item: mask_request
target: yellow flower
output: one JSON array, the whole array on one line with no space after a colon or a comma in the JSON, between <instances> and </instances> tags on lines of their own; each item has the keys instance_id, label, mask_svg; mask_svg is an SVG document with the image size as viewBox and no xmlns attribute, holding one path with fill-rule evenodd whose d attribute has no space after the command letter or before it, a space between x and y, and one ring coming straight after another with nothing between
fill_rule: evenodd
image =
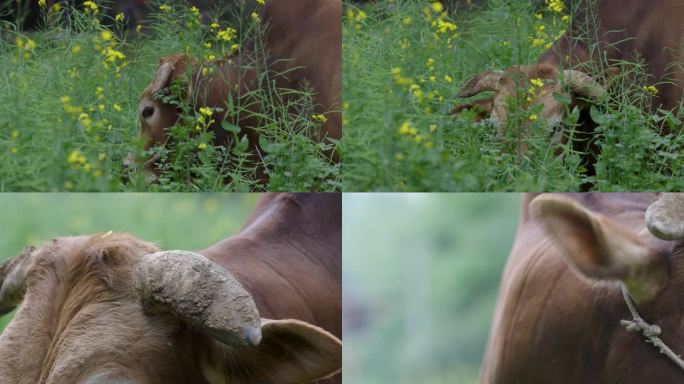
<instances>
[{"instance_id":1,"label":"yellow flower","mask_svg":"<svg viewBox=\"0 0 684 384\"><path fill-rule=\"evenodd\" d=\"M11 155L12 154L16 154L18 153L18 149L16 147L12 147L10 150Z\"/></svg>"},{"instance_id":2,"label":"yellow flower","mask_svg":"<svg viewBox=\"0 0 684 384\"><path fill-rule=\"evenodd\" d=\"M68 156L66 161L70 164L85 164L87 160L79 150L73 150Z\"/></svg>"},{"instance_id":3,"label":"yellow flower","mask_svg":"<svg viewBox=\"0 0 684 384\"><path fill-rule=\"evenodd\" d=\"M84 1L83 5L85 11L89 11L89 10L94 12L98 11L98 7L96 3L92 1Z\"/></svg>"},{"instance_id":4,"label":"yellow flower","mask_svg":"<svg viewBox=\"0 0 684 384\"><path fill-rule=\"evenodd\" d=\"M262 6L265 5L265 0L256 0L257 4L262 5Z\"/></svg>"},{"instance_id":5,"label":"yellow flower","mask_svg":"<svg viewBox=\"0 0 684 384\"><path fill-rule=\"evenodd\" d=\"M19 135L19 131L17 130L13 130L11 134L11 136L12 140L16 140L17 139Z\"/></svg>"},{"instance_id":6,"label":"yellow flower","mask_svg":"<svg viewBox=\"0 0 684 384\"><path fill-rule=\"evenodd\" d=\"M444 78L447 83L451 83L453 82L453 78L451 76L447 75L445 75Z\"/></svg>"},{"instance_id":7,"label":"yellow flower","mask_svg":"<svg viewBox=\"0 0 684 384\"><path fill-rule=\"evenodd\" d=\"M80 52L81 51L81 47L77 45L76 45L71 48L71 50L72 54L76 54Z\"/></svg>"},{"instance_id":8,"label":"yellow flower","mask_svg":"<svg viewBox=\"0 0 684 384\"><path fill-rule=\"evenodd\" d=\"M311 118L312 120L317 122L324 123L328 120L326 116L322 114L315 114L311 116Z\"/></svg>"},{"instance_id":9,"label":"yellow flower","mask_svg":"<svg viewBox=\"0 0 684 384\"><path fill-rule=\"evenodd\" d=\"M219 28L220 26L219 24L214 22L210 24L210 30L213 30Z\"/></svg>"},{"instance_id":10,"label":"yellow flower","mask_svg":"<svg viewBox=\"0 0 684 384\"><path fill-rule=\"evenodd\" d=\"M198 15L200 14L200 10L197 7L193 6L190 9L191 13L197 16Z\"/></svg>"},{"instance_id":11,"label":"yellow flower","mask_svg":"<svg viewBox=\"0 0 684 384\"><path fill-rule=\"evenodd\" d=\"M115 103L116 104L112 104L112 108L117 112L120 112L122 109L122 107Z\"/></svg>"},{"instance_id":12,"label":"yellow flower","mask_svg":"<svg viewBox=\"0 0 684 384\"><path fill-rule=\"evenodd\" d=\"M115 20L119 22L123 22L124 21L124 17L125 17L123 13L119 13L115 16Z\"/></svg>"},{"instance_id":13,"label":"yellow flower","mask_svg":"<svg viewBox=\"0 0 684 384\"><path fill-rule=\"evenodd\" d=\"M534 78L530 80L530 83L535 87L536 87L540 88L544 86L544 82L540 79L538 78Z\"/></svg>"},{"instance_id":14,"label":"yellow flower","mask_svg":"<svg viewBox=\"0 0 684 384\"><path fill-rule=\"evenodd\" d=\"M61 5L58 3L52 4L51 11L56 13L61 11Z\"/></svg>"},{"instance_id":15,"label":"yellow flower","mask_svg":"<svg viewBox=\"0 0 684 384\"><path fill-rule=\"evenodd\" d=\"M71 99L70 96L62 96L61 98L60 96L60 101L65 104L68 103L70 103Z\"/></svg>"},{"instance_id":16,"label":"yellow flower","mask_svg":"<svg viewBox=\"0 0 684 384\"><path fill-rule=\"evenodd\" d=\"M438 13L442 12L444 8L441 2L437 1L432 3L432 8L434 12Z\"/></svg>"},{"instance_id":17,"label":"yellow flower","mask_svg":"<svg viewBox=\"0 0 684 384\"><path fill-rule=\"evenodd\" d=\"M558 13L562 13L564 10L564 4L562 0L545 0L548 5L548 9L554 12Z\"/></svg>"},{"instance_id":18,"label":"yellow flower","mask_svg":"<svg viewBox=\"0 0 684 384\"><path fill-rule=\"evenodd\" d=\"M206 42L203 44L205 48L211 48L212 44L211 46L211 42Z\"/></svg>"},{"instance_id":19,"label":"yellow flower","mask_svg":"<svg viewBox=\"0 0 684 384\"><path fill-rule=\"evenodd\" d=\"M138 24L135 29L137 33L141 33L140 32L142 28L142 25L140 24Z\"/></svg>"},{"instance_id":20,"label":"yellow flower","mask_svg":"<svg viewBox=\"0 0 684 384\"><path fill-rule=\"evenodd\" d=\"M396 153L395 158L397 159L395 160L401 161L405 159L405 156L401 153Z\"/></svg>"},{"instance_id":21,"label":"yellow flower","mask_svg":"<svg viewBox=\"0 0 684 384\"><path fill-rule=\"evenodd\" d=\"M46 0L38 0L38 3L39 7L44 8L45 8L46 4Z\"/></svg>"},{"instance_id":22,"label":"yellow flower","mask_svg":"<svg viewBox=\"0 0 684 384\"><path fill-rule=\"evenodd\" d=\"M207 60L212 61L210 60L215 60L216 58L217 57L213 54L209 54L208 56L207 54Z\"/></svg>"},{"instance_id":23,"label":"yellow flower","mask_svg":"<svg viewBox=\"0 0 684 384\"><path fill-rule=\"evenodd\" d=\"M119 51L109 47L108 47L103 50L103 53L106 57L106 61L112 62L112 63L116 61L117 60L124 60L126 57L123 53Z\"/></svg>"},{"instance_id":24,"label":"yellow flower","mask_svg":"<svg viewBox=\"0 0 684 384\"><path fill-rule=\"evenodd\" d=\"M198 145L198 149L203 151L204 150L206 149L206 145L205 143L201 143Z\"/></svg>"},{"instance_id":25,"label":"yellow flower","mask_svg":"<svg viewBox=\"0 0 684 384\"><path fill-rule=\"evenodd\" d=\"M236 52L239 50L240 45L238 44L234 44L232 45L231 46L231 51Z\"/></svg>"},{"instance_id":26,"label":"yellow flower","mask_svg":"<svg viewBox=\"0 0 684 384\"><path fill-rule=\"evenodd\" d=\"M106 30L104 31L102 31L101 34L100 34L103 41L108 41L112 39L112 33Z\"/></svg>"},{"instance_id":27,"label":"yellow flower","mask_svg":"<svg viewBox=\"0 0 684 384\"><path fill-rule=\"evenodd\" d=\"M412 22L412 18L410 17L406 17L402 20L402 24L406 26L410 25Z\"/></svg>"},{"instance_id":28,"label":"yellow flower","mask_svg":"<svg viewBox=\"0 0 684 384\"><path fill-rule=\"evenodd\" d=\"M260 20L259 16L256 12L252 12L250 16L254 22L259 22Z\"/></svg>"},{"instance_id":29,"label":"yellow flower","mask_svg":"<svg viewBox=\"0 0 684 384\"><path fill-rule=\"evenodd\" d=\"M538 116L535 114L533 114L529 116L529 120L531 121L535 121L538 120Z\"/></svg>"},{"instance_id":30,"label":"yellow flower","mask_svg":"<svg viewBox=\"0 0 684 384\"><path fill-rule=\"evenodd\" d=\"M93 174L95 177L99 177L102 176L102 171L98 169L94 171Z\"/></svg>"},{"instance_id":31,"label":"yellow flower","mask_svg":"<svg viewBox=\"0 0 684 384\"><path fill-rule=\"evenodd\" d=\"M165 4L161 5L160 4L159 9L160 11L164 11L164 12L172 10L171 9L171 7L167 5L163 5Z\"/></svg>"},{"instance_id":32,"label":"yellow flower","mask_svg":"<svg viewBox=\"0 0 684 384\"><path fill-rule=\"evenodd\" d=\"M221 30L217 32L217 38L224 41L228 42L234 39L237 31L234 29L229 27L224 30Z\"/></svg>"},{"instance_id":33,"label":"yellow flower","mask_svg":"<svg viewBox=\"0 0 684 384\"><path fill-rule=\"evenodd\" d=\"M414 136L418 133L416 128L412 126L410 122L406 121L400 126L399 131L398 131L400 135L409 136Z\"/></svg>"},{"instance_id":34,"label":"yellow flower","mask_svg":"<svg viewBox=\"0 0 684 384\"><path fill-rule=\"evenodd\" d=\"M657 95L659 91L654 85L649 85L651 86L644 86L643 89L644 91L653 95Z\"/></svg>"},{"instance_id":35,"label":"yellow flower","mask_svg":"<svg viewBox=\"0 0 684 384\"><path fill-rule=\"evenodd\" d=\"M201 107L199 110L199 111L202 115L211 116L213 115L213 111L212 108L206 107Z\"/></svg>"}]
</instances>

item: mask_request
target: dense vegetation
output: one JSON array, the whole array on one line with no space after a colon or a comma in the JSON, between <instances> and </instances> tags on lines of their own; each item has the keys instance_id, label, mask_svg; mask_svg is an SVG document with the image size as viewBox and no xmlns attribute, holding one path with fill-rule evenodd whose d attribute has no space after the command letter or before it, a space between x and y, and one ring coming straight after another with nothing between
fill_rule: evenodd
<instances>
[{"instance_id":1,"label":"dense vegetation","mask_svg":"<svg viewBox=\"0 0 684 384\"><path fill-rule=\"evenodd\" d=\"M643 63L621 63L621 75L614 80L608 96L590 112L598 126L594 139L602 151L596 162L596 175L588 176L577 152L569 145L552 146L534 107L514 113L509 120L516 127L525 121L533 135L527 141L528 153L520 154L509 149L521 138L514 126L503 139L496 136L495 129L489 121L475 122L475 113L449 115L450 109L464 101L456 97L459 87L471 76L489 69L505 69L512 65L533 63L565 30L572 12L559 0L490 0L481 8L461 7L449 14L439 2L396 0L387 0L363 5L346 3L344 23L344 81L345 130L344 140L344 191L384 190L401 191L520 191L543 190L574 191L584 188L603 191L642 190L681 190L684 186L684 135L680 135L683 116L664 111L648 111L655 88L643 74ZM577 113L570 113L565 124L572 129L577 120Z\"/></svg>"},{"instance_id":2,"label":"dense vegetation","mask_svg":"<svg viewBox=\"0 0 684 384\"><path fill-rule=\"evenodd\" d=\"M519 196L510 194L345 194L343 223L344 239L343 258L344 322L344 382L363 384L398 383L475 383L492 318L501 273L515 234Z\"/></svg>"},{"instance_id":3,"label":"dense vegetation","mask_svg":"<svg viewBox=\"0 0 684 384\"><path fill-rule=\"evenodd\" d=\"M269 87L252 96L269 101L259 117L263 162L272 177L267 185L254 182L255 167L246 161L246 139L238 140L236 126L224 126L235 138L232 148L213 146L203 114L187 107L179 123L172 131L177 143L160 151L166 162L157 184L148 185L139 169L129 173L121 163L130 152L145 158L138 135L139 121L138 103L143 90L152 79L161 56L181 52L187 53L201 60L226 57L241 51L246 41L264 34L257 13L242 17L222 17L234 9L216 10L216 19L206 20L197 8L169 3L154 3L153 12L143 26L128 31L123 13L109 19L98 2L86 1L81 8L68 8L59 2L49 7L42 1L40 26L34 31L19 30L13 23L4 22L0 27L0 71L3 75L0 91L0 191L159 191L334 190L340 187L339 166L330 164L323 152L334 144L316 142L309 133L322 123L312 113L311 93ZM264 73L259 79L266 84L274 74Z\"/></svg>"},{"instance_id":4,"label":"dense vegetation","mask_svg":"<svg viewBox=\"0 0 684 384\"><path fill-rule=\"evenodd\" d=\"M162 249L180 249L197 250L205 248L220 240L236 233L254 206L257 196L248 194L84 194L0 194L0 227L2 231L0 238L0 261L18 255L26 245L38 246L56 236L81 235L112 231L130 233L143 240L154 242ZM0 317L0 331L6 324L12 316Z\"/></svg>"}]
</instances>

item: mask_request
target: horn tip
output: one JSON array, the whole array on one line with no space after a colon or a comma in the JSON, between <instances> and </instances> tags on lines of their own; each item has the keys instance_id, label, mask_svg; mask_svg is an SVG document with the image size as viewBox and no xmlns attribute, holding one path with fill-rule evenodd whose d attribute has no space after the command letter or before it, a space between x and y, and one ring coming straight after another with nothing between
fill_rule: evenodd
<instances>
[{"instance_id":1,"label":"horn tip","mask_svg":"<svg viewBox=\"0 0 684 384\"><path fill-rule=\"evenodd\" d=\"M262 337L262 333L260 328L256 327L247 327L245 330L245 339L250 346L258 346L261 341Z\"/></svg>"}]
</instances>

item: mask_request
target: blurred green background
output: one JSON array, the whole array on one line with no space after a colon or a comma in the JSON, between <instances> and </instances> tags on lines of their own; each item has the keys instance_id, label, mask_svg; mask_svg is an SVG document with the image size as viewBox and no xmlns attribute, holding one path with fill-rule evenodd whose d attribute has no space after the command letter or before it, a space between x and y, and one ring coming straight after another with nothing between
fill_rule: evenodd
<instances>
[{"instance_id":1,"label":"blurred green background","mask_svg":"<svg viewBox=\"0 0 684 384\"><path fill-rule=\"evenodd\" d=\"M15 256L27 245L39 245L53 237L112 231L128 232L143 240L154 242L162 249L183 249L198 250L209 246L220 240L236 233L256 203L258 194L162 194L142 193L86 194L74 193L64 194L52 193L20 194L2 193L0 197L0 260ZM0 318L0 330L4 327L11 318L11 314Z\"/></svg>"},{"instance_id":2,"label":"blurred green background","mask_svg":"<svg viewBox=\"0 0 684 384\"><path fill-rule=\"evenodd\" d=\"M345 383L475 383L486 341L497 295L500 276L514 237L518 217L519 195L515 194L345 194L343 215L344 373Z\"/></svg>"}]
</instances>

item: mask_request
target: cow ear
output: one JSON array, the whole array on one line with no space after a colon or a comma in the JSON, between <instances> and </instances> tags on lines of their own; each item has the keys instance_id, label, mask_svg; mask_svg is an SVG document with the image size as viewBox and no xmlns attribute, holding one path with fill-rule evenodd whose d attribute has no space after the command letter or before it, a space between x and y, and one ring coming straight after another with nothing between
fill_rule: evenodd
<instances>
[{"instance_id":1,"label":"cow ear","mask_svg":"<svg viewBox=\"0 0 684 384\"><path fill-rule=\"evenodd\" d=\"M305 322L291 319L281 320L262 319L262 341L257 347L241 347L233 348L234 355L229 362L230 366L224 368L227 374L231 378L230 382L249 383L260 382L288 384L302 383L326 378L339 372L342 365L342 345L340 340L325 330ZM236 371L240 377L233 376Z\"/></svg>"},{"instance_id":2,"label":"cow ear","mask_svg":"<svg viewBox=\"0 0 684 384\"><path fill-rule=\"evenodd\" d=\"M529 214L542 225L565 257L582 274L593 279L619 280L625 283L631 294L637 302L651 300L667 282L667 262L664 256L650 245L649 239L628 229L608 218L590 211L568 196L560 195L542 195L532 201Z\"/></svg>"},{"instance_id":3,"label":"cow ear","mask_svg":"<svg viewBox=\"0 0 684 384\"><path fill-rule=\"evenodd\" d=\"M171 81L176 78L183 75L185 70L188 59L187 55L181 54L177 54L160 58L158 67L151 85L150 92L153 93L157 92L170 85Z\"/></svg>"},{"instance_id":4,"label":"cow ear","mask_svg":"<svg viewBox=\"0 0 684 384\"><path fill-rule=\"evenodd\" d=\"M25 278L27 266L30 260L30 256L36 248L32 246L28 246L17 256L6 261L0 265L0 315L3 315L11 311L20 303L23 298L26 288Z\"/></svg>"}]
</instances>

